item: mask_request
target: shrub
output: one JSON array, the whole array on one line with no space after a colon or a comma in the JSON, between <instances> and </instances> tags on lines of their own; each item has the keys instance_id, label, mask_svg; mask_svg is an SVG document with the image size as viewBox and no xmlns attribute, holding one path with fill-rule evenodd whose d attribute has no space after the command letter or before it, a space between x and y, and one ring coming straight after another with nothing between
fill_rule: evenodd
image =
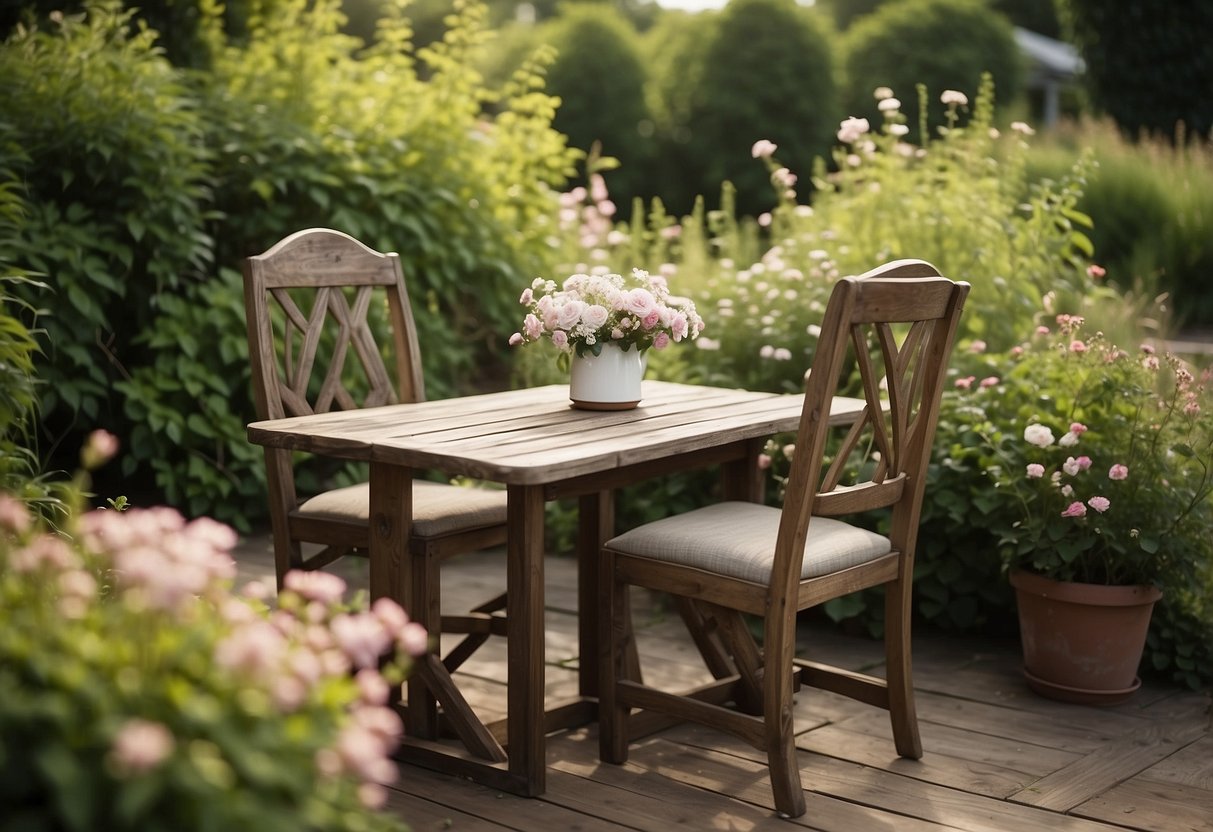
<instances>
[{"instance_id":1,"label":"shrub","mask_svg":"<svg viewBox=\"0 0 1213 832\"><path fill-rule=\"evenodd\" d=\"M604 5L569 6L544 29L539 38L556 49L557 56L547 72L547 91L561 100L552 126L567 136L571 146L587 151L598 145L602 154L617 159L621 166L612 179L622 216L629 215L633 197L652 197L651 174L654 151L654 124L643 93L647 72L641 58L638 35L621 12Z\"/></svg>"},{"instance_id":2,"label":"shrub","mask_svg":"<svg viewBox=\"0 0 1213 832\"><path fill-rule=\"evenodd\" d=\"M1134 292L1151 298L1164 292L1170 294L1164 310L1177 326L1213 327L1213 243L1213 146L1198 142L1172 144L1161 137L1130 143L1108 122L1088 122L1063 126L1034 147L1026 162L1036 176L1056 174L1079 147L1089 147L1098 166L1087 185L1078 208L1093 219L1091 236L1096 258L1107 268L1108 278L1123 292Z\"/></svg>"},{"instance_id":3,"label":"shrub","mask_svg":"<svg viewBox=\"0 0 1213 832\"><path fill-rule=\"evenodd\" d=\"M986 376L964 376L948 394L963 400L956 407L961 431L974 430L984 440L986 491L997 505L995 525L1005 562L1012 568L1027 569L1053 579L1119 585L1157 583L1165 577L1184 584L1194 576L1195 566L1213 558L1207 531L1213 521L1213 398L1205 389L1209 374L1202 380L1174 356L1156 356L1150 344L1131 354L1097 332L1083 330L1081 317L1061 313L1056 319L1056 337L1046 338L1052 325L1039 327L1034 338L1008 353L988 357Z\"/></svg>"},{"instance_id":4,"label":"shrub","mask_svg":"<svg viewBox=\"0 0 1213 832\"><path fill-rule=\"evenodd\" d=\"M15 229L24 208L15 178L0 147L0 490L21 491L33 479L39 464L33 449L33 422L37 409L37 393L33 362L39 345L29 326L36 326L38 310L29 303L16 297L10 287L34 281L31 276L12 265Z\"/></svg>"},{"instance_id":5,"label":"shrub","mask_svg":"<svg viewBox=\"0 0 1213 832\"><path fill-rule=\"evenodd\" d=\"M388 703L391 683L399 684L410 656L425 651L426 634L393 601L381 599L368 611L356 612L341 602L342 580L322 573L291 573L273 613L257 598L271 591L264 584L244 598L229 594L235 566L227 552L236 540L233 530L204 518L187 523L172 509L99 510L69 518L67 537L40 528L17 500L0 492L0 599L6 616L0 642L0 812L11 830L172 830L177 829L402 830L400 821L365 810L382 804L397 769L388 757L403 727ZM101 462L113 439L101 433L85 450L86 465Z\"/></svg>"},{"instance_id":6,"label":"shrub","mask_svg":"<svg viewBox=\"0 0 1213 832\"><path fill-rule=\"evenodd\" d=\"M997 84L1002 102L1013 102L1020 89L1020 58L1009 21L979 0L899 0L885 4L853 25L846 33L843 44L846 112L875 121L879 116L872 90L888 86L904 96L909 126L916 131L923 115L930 126L943 124L946 109L935 99L923 114L912 91L919 83L934 91L957 90L974 99L982 73L989 73Z\"/></svg>"},{"instance_id":7,"label":"shrub","mask_svg":"<svg viewBox=\"0 0 1213 832\"><path fill-rule=\"evenodd\" d=\"M155 50L153 33L128 34L130 15L111 3L94 7L87 22L80 16L60 17L50 31L31 30L13 35L0 49L0 72L7 81L0 90L0 109L10 119L8 137L23 153L11 168L24 183L28 208L18 225L13 252L16 264L43 274L53 293L47 298L16 289L25 301L52 304L55 314L42 318L46 347L37 372L43 382L42 423L51 444L62 441L81 419L116 426L121 418L121 404L112 398L112 386L143 359L134 339L156 319L158 298L199 280L210 266L213 243L203 230L208 198L205 179L207 155L196 105L188 96L181 77Z\"/></svg>"},{"instance_id":8,"label":"shrub","mask_svg":"<svg viewBox=\"0 0 1213 832\"><path fill-rule=\"evenodd\" d=\"M1204 136L1213 128L1213 114L1200 92L1213 88L1213 50L1209 49L1207 34L1213 27L1213 6L1208 3L1168 3L1145 7L1132 2L1107 2L1103 0L1063 0L1059 4L1066 26L1086 65L1084 76L1093 104L1112 117L1128 136L1136 138L1140 132L1154 133L1165 139L1173 138L1180 123L1191 133Z\"/></svg>"},{"instance_id":9,"label":"shrub","mask_svg":"<svg viewBox=\"0 0 1213 832\"><path fill-rule=\"evenodd\" d=\"M822 17L800 9L792 0L733 0L722 13L713 38L702 51L703 69L694 69L695 86L682 85L680 92L687 97L686 140L673 150L686 158L685 174L697 189L729 180L736 188L737 209L744 214L755 215L771 206L770 187L762 170L746 162L749 148L757 139L766 138L788 147L786 163L807 171L814 156L828 150L829 137L839 113L833 51ZM690 200L670 203L681 213L690 209Z\"/></svg>"}]
</instances>

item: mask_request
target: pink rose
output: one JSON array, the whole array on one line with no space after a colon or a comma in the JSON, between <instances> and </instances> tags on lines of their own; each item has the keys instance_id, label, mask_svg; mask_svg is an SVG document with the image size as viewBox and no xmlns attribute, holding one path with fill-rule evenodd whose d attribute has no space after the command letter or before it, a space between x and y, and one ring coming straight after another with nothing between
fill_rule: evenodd
<instances>
[{"instance_id":1,"label":"pink rose","mask_svg":"<svg viewBox=\"0 0 1213 832\"><path fill-rule=\"evenodd\" d=\"M1127 466L1120 464L1113 464L1109 470L1108 475L1109 479L1116 481L1121 481L1127 479L1129 472Z\"/></svg>"},{"instance_id":2,"label":"pink rose","mask_svg":"<svg viewBox=\"0 0 1213 832\"><path fill-rule=\"evenodd\" d=\"M544 330L544 324L535 314L528 314L524 320L524 331L527 339L532 340L538 339L542 334Z\"/></svg>"},{"instance_id":3,"label":"pink rose","mask_svg":"<svg viewBox=\"0 0 1213 832\"><path fill-rule=\"evenodd\" d=\"M653 339L653 348L657 350L661 350L667 347L670 342L670 338L668 334L663 331L656 334Z\"/></svg>"},{"instance_id":4,"label":"pink rose","mask_svg":"<svg viewBox=\"0 0 1213 832\"><path fill-rule=\"evenodd\" d=\"M1069 428L1070 432L1077 434L1081 434L1087 431L1088 429L1084 424L1077 422L1072 422Z\"/></svg>"},{"instance_id":5,"label":"pink rose","mask_svg":"<svg viewBox=\"0 0 1213 832\"><path fill-rule=\"evenodd\" d=\"M979 387L984 389L996 386L999 384L1000 380L997 376L991 376L982 379L979 383Z\"/></svg>"},{"instance_id":6,"label":"pink rose","mask_svg":"<svg viewBox=\"0 0 1213 832\"><path fill-rule=\"evenodd\" d=\"M1026 466L1026 477L1035 479L1043 477L1045 469L1043 465L1036 463L1031 463Z\"/></svg>"},{"instance_id":7,"label":"pink rose","mask_svg":"<svg viewBox=\"0 0 1213 832\"><path fill-rule=\"evenodd\" d=\"M627 293L626 308L629 312L642 319L656 312L657 302L653 295L649 290L642 288L634 288Z\"/></svg>"},{"instance_id":8,"label":"pink rose","mask_svg":"<svg viewBox=\"0 0 1213 832\"><path fill-rule=\"evenodd\" d=\"M1086 507L1082 502L1076 501L1068 506L1061 514L1062 517L1084 517L1086 514Z\"/></svg>"},{"instance_id":9,"label":"pink rose","mask_svg":"<svg viewBox=\"0 0 1213 832\"><path fill-rule=\"evenodd\" d=\"M551 335L551 340L556 347L562 349L566 348L568 344L568 337L566 332L561 329L555 329Z\"/></svg>"},{"instance_id":10,"label":"pink rose","mask_svg":"<svg viewBox=\"0 0 1213 832\"><path fill-rule=\"evenodd\" d=\"M1088 504L1091 508L1100 513L1105 513L1110 506L1110 502L1108 498L1101 496L1094 496L1088 500Z\"/></svg>"}]
</instances>

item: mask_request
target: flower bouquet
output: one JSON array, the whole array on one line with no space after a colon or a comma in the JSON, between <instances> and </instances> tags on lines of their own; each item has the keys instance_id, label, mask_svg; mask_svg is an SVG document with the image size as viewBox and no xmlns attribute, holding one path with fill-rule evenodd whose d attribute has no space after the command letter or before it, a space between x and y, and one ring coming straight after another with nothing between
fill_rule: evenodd
<instances>
[{"instance_id":1,"label":"flower bouquet","mask_svg":"<svg viewBox=\"0 0 1213 832\"><path fill-rule=\"evenodd\" d=\"M554 281L538 278L522 294L520 301L528 310L521 330L510 337L511 346L548 339L560 350L558 362L570 369L570 396L574 407L593 410L620 410L634 408L640 401L645 362L642 355L649 347L660 351L671 343L698 337L705 324L690 300L671 296L665 279L637 268L626 278L618 274L573 274L558 288Z\"/></svg>"},{"instance_id":2,"label":"flower bouquet","mask_svg":"<svg viewBox=\"0 0 1213 832\"><path fill-rule=\"evenodd\" d=\"M629 277L613 274L572 274L558 287L555 281L538 278L521 295L519 302L527 308L522 330L511 335L510 344L517 345L548 339L565 355L600 355L607 344L614 345L623 350L663 349L672 342L697 338L705 325L690 299L672 296L664 278L635 268Z\"/></svg>"}]
</instances>

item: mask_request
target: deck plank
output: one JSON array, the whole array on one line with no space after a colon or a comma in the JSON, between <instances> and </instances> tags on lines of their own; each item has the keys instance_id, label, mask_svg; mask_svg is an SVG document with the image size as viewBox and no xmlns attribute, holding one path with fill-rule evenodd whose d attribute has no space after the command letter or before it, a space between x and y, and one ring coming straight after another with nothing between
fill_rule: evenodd
<instances>
[{"instance_id":1,"label":"deck plank","mask_svg":"<svg viewBox=\"0 0 1213 832\"><path fill-rule=\"evenodd\" d=\"M1213 832L1213 791L1171 783L1164 783L1142 778L1134 778L1105 791L1072 810L1073 814L1105 820L1140 830L1151 830L1155 832L1174 832L1179 829L1188 832Z\"/></svg>"},{"instance_id":2,"label":"deck plank","mask_svg":"<svg viewBox=\"0 0 1213 832\"><path fill-rule=\"evenodd\" d=\"M499 832L714 830L780 830L793 828L848 832L1038 832L1094 832L1185 829L1213 832L1213 748L1209 697L1150 679L1130 701L1110 709L1075 706L1039 698L1024 685L1016 642L915 633L914 652L916 698L925 753L922 761L901 760L894 752L887 712L825 691L804 688L796 695L794 712L808 813L795 821L777 819L763 755L727 735L695 726L676 726L631 744L629 761L620 766L599 763L595 726L548 736L547 792L539 798L521 798L462 779L401 763L401 780L391 787L387 809L419 831L442 829ZM637 636L648 680L670 690L709 678L679 617L663 597L635 595ZM576 561L550 556L546 562L545 690L552 702L577 691ZM477 714L488 721L505 715L506 641L493 637L454 677ZM477 604L504 586L504 557L492 552L453 558L443 564L443 607L451 611ZM850 636L810 620L797 638L800 655L882 676L884 651L878 641ZM274 575L268 537L250 539L238 552L239 582ZM350 560L337 567L353 588L366 587L366 561Z\"/></svg>"},{"instance_id":3,"label":"deck plank","mask_svg":"<svg viewBox=\"0 0 1213 832\"><path fill-rule=\"evenodd\" d=\"M1022 791L1010 796L1013 801L1066 812L1114 787L1194 742L1206 733L1203 726L1170 727L1151 724L1126 736L1105 744L1097 750L1035 782Z\"/></svg>"}]
</instances>

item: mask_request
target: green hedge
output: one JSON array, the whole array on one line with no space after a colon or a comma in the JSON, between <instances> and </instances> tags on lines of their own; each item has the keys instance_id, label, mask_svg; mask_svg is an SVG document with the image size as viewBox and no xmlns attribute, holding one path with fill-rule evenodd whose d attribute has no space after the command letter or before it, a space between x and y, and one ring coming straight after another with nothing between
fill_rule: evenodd
<instances>
[{"instance_id":1,"label":"green hedge","mask_svg":"<svg viewBox=\"0 0 1213 832\"><path fill-rule=\"evenodd\" d=\"M732 0L721 14L711 40L701 50L693 49L689 54L702 60L702 66L693 70L694 84L666 81L663 86L687 97L686 134L668 150L663 163L694 187L715 187L725 179L735 184L738 211L753 216L772 207L770 186L765 172L752 164L748 154L753 143L763 138L785 146L784 161L791 167L808 171L814 157L827 152L840 114L832 40L822 15L801 9L791 0ZM681 213L690 209L694 192L679 199L663 189L671 205ZM670 70L681 75L687 69L677 65Z\"/></svg>"}]
</instances>

